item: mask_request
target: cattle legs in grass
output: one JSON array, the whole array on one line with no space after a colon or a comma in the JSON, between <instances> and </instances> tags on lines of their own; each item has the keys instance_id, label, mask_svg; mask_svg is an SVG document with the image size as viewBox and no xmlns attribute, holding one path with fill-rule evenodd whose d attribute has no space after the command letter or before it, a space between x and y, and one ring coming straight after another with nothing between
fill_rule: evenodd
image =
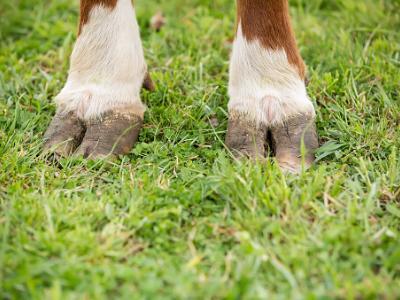
<instances>
[{"instance_id":1,"label":"cattle legs in grass","mask_svg":"<svg viewBox=\"0 0 400 300\"><path fill-rule=\"evenodd\" d=\"M66 156L75 153L94 158L128 153L136 141L141 127L145 108L140 99L140 89L143 83L151 88L151 80L146 75L147 69L143 54L138 25L131 0L81 0L81 11L79 35L71 57L69 76L63 90L56 96L57 112L45 135L45 148L54 150L57 155ZM306 167L314 161L314 151L318 145L314 121L315 113L314 108L307 95L304 81L305 67L296 45L293 31L291 27L287 0L237 0L237 32L231 59L229 90L229 122L226 140L227 145L238 156L247 156L253 158L264 157L267 136L271 136L272 143L279 165L286 170L296 172L302 167L303 157Z\"/></svg>"},{"instance_id":2,"label":"cattle legs in grass","mask_svg":"<svg viewBox=\"0 0 400 300\"><path fill-rule=\"evenodd\" d=\"M135 143L142 124L145 108L140 99L140 90L143 83L149 84L149 79L146 75L147 70L140 38L139 30L131 0L81 0L81 9L79 35L71 55L69 75L65 86L55 99L57 106L57 112L45 135L45 149L52 149L58 156L66 156L73 153L81 154L85 157L95 158L128 153Z\"/></svg>"},{"instance_id":3,"label":"cattle legs in grass","mask_svg":"<svg viewBox=\"0 0 400 300\"><path fill-rule=\"evenodd\" d=\"M290 20L287 0L237 0L237 31L230 63L229 102L229 122L226 143L235 155L256 158L266 155L267 132L270 131L272 138L272 145L279 165L287 171L298 172L301 168L303 159L301 152L305 152L304 162L307 167L314 161L314 152L317 147L318 143L314 122L315 110L307 95L305 84L305 66L297 48L295 39Z\"/></svg>"}]
</instances>

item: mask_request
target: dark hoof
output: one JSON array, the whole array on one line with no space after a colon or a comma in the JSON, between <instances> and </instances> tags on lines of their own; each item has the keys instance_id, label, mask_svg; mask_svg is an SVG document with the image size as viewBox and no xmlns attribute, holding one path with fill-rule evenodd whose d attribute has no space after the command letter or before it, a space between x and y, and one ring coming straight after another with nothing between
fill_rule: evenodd
<instances>
[{"instance_id":1,"label":"dark hoof","mask_svg":"<svg viewBox=\"0 0 400 300\"><path fill-rule=\"evenodd\" d=\"M128 154L133 147L137 140L143 121L139 116L129 113L117 112L111 111L98 118L86 122L86 133L81 144L75 154L91 159L112 158L121 155Z\"/></svg>"},{"instance_id":2,"label":"dark hoof","mask_svg":"<svg viewBox=\"0 0 400 300\"><path fill-rule=\"evenodd\" d=\"M74 152L81 142L85 133L85 129L84 125L73 112L70 112L65 114L57 113L54 117L47 130L44 136L44 151L52 153L56 158L69 156Z\"/></svg>"},{"instance_id":3,"label":"dark hoof","mask_svg":"<svg viewBox=\"0 0 400 300\"><path fill-rule=\"evenodd\" d=\"M228 128L225 142L227 146L231 151L236 158L246 157L252 159L263 159L265 156L266 148L267 128L262 125L259 126L254 122L248 120L245 115L231 115L228 122Z\"/></svg>"},{"instance_id":4,"label":"dark hoof","mask_svg":"<svg viewBox=\"0 0 400 300\"><path fill-rule=\"evenodd\" d=\"M275 126L271 128L272 140L272 146L274 150L278 164L285 171L292 173L299 173L304 165L306 169L311 166L315 159L315 152L319 145L317 133L314 118L312 115L298 115L284 122L283 124ZM304 153L302 153L302 145L304 145Z\"/></svg>"}]
</instances>

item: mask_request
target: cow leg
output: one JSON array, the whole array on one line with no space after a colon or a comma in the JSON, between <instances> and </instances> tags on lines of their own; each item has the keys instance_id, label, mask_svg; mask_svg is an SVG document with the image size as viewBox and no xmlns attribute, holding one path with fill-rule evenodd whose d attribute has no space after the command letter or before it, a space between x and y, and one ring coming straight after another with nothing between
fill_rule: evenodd
<instances>
[{"instance_id":1,"label":"cow leg","mask_svg":"<svg viewBox=\"0 0 400 300\"><path fill-rule=\"evenodd\" d=\"M268 129L271 133L274 149L278 163L283 169L293 172L299 172L304 161L306 166L310 166L314 159L314 152L318 146L316 130L314 123L315 111L313 106L307 95L305 84L305 67L297 47L291 24L287 0L237 0L237 33L234 43L230 66L230 73L229 92L230 100L228 105L229 119L226 143L234 154L255 157L264 155Z\"/></svg>"},{"instance_id":2,"label":"cow leg","mask_svg":"<svg viewBox=\"0 0 400 300\"><path fill-rule=\"evenodd\" d=\"M145 107L140 98L140 90L143 83L149 86L149 76L146 77L147 69L143 53L139 30L133 6L130 0L81 0L81 8L79 34L71 56L69 73L67 81L64 87L55 99L57 106L57 112L46 133L44 148L53 151L60 156L67 156L73 153L79 154L93 159L110 155L114 156L128 153L136 142L142 123Z\"/></svg>"}]
</instances>

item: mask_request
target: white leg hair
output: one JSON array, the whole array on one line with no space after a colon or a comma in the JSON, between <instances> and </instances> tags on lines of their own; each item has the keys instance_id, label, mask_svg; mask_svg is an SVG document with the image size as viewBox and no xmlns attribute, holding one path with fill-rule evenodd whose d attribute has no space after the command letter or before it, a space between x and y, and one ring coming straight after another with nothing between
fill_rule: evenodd
<instances>
[{"instance_id":1,"label":"white leg hair","mask_svg":"<svg viewBox=\"0 0 400 300\"><path fill-rule=\"evenodd\" d=\"M111 9L101 5L96 6L91 10L88 23L84 25L75 45L71 58L69 75L65 86L55 98L59 110L64 112L75 111L80 118L87 119L96 117L109 110L120 109L124 111L130 111L142 117L146 108L140 99L140 91L147 69L143 53L139 30L133 6L130 0L119 0L115 8Z\"/></svg>"},{"instance_id":2,"label":"white leg hair","mask_svg":"<svg viewBox=\"0 0 400 300\"><path fill-rule=\"evenodd\" d=\"M229 111L231 115L238 114L243 114L258 124L262 124L269 126L278 124L297 114L305 113L314 115L315 111L311 101L308 98L304 81L300 77L296 69L288 61L286 53L283 49L279 50L265 49L258 40L249 41L243 36L241 24L239 24L238 29L237 36L234 43L230 66L230 73L229 92L230 100L228 106Z\"/></svg>"}]
</instances>

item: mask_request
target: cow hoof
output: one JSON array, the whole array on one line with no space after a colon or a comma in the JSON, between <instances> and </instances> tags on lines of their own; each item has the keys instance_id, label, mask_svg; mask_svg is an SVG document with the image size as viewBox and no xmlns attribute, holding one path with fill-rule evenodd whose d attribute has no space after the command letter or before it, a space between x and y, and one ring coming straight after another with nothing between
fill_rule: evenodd
<instances>
[{"instance_id":1,"label":"cow hoof","mask_svg":"<svg viewBox=\"0 0 400 300\"><path fill-rule=\"evenodd\" d=\"M81 122L74 112L70 112L65 114L61 113L57 113L54 117L47 130L44 136L44 151L53 155L57 159L61 157L65 157L70 155L74 152L81 142L83 138L85 131L85 127L82 121Z\"/></svg>"},{"instance_id":2,"label":"cow hoof","mask_svg":"<svg viewBox=\"0 0 400 300\"><path fill-rule=\"evenodd\" d=\"M266 147L267 129L264 125L259 125L247 119L245 115L237 114L231 114L228 123L228 128L225 143L232 153L237 158L248 158L256 160L262 159L265 157Z\"/></svg>"},{"instance_id":3,"label":"cow hoof","mask_svg":"<svg viewBox=\"0 0 400 300\"><path fill-rule=\"evenodd\" d=\"M86 132L80 145L75 154L90 159L96 159L113 158L120 155L128 154L136 142L143 123L142 118L134 114L114 111L110 111L100 117L90 120L85 123L86 127Z\"/></svg>"},{"instance_id":4,"label":"cow hoof","mask_svg":"<svg viewBox=\"0 0 400 300\"><path fill-rule=\"evenodd\" d=\"M315 152L319 145L317 133L314 118L312 115L298 115L286 121L282 124L274 126L271 130L272 140L272 147L275 153L276 159L279 165L283 171L296 174L301 172L302 168L309 168L315 160Z\"/></svg>"}]
</instances>

